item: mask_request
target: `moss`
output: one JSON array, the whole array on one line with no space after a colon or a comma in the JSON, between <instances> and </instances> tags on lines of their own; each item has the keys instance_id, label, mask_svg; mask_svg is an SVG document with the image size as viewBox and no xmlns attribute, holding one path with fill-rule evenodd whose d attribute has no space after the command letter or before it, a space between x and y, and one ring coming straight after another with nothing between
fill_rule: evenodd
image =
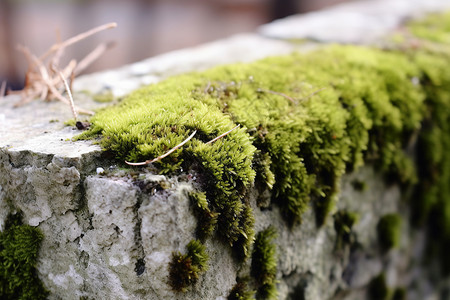
<instances>
[{"instance_id":1,"label":"moss","mask_svg":"<svg viewBox=\"0 0 450 300\"><path fill-rule=\"evenodd\" d=\"M222 210L233 210L237 216L242 210L242 190L255 179L255 170L269 189L273 186L273 201L279 204L290 223L299 222L308 205L311 194L315 198L319 217L318 223L323 223L334 203L340 178L347 168L352 169L363 164L364 151L368 152L367 157L372 160L378 159L383 170L400 173L399 179L406 182L415 176L414 171L403 168L410 165L401 150L403 145L399 136L420 126L423 92L411 83L411 78L420 74L418 69L400 54L359 47L334 46L305 56L296 55L267 59L254 64L227 66L213 69L205 73L180 76L135 92L118 105L100 112L92 120L95 125L91 132L102 132L102 146L116 153L118 158L134 161L139 161L160 155L183 140L195 129L199 133L181 150L157 163L162 172L169 172L196 163L206 176L207 196L213 208L223 215ZM205 145L206 141L232 128L237 122L243 127L211 145ZM241 234L232 229L233 234L226 237L232 245ZM227 220L221 224L232 225L237 220Z\"/></svg>"},{"instance_id":2,"label":"moss","mask_svg":"<svg viewBox=\"0 0 450 300\"><path fill-rule=\"evenodd\" d=\"M419 135L418 160L420 184L417 188L415 196L411 201L413 211L412 218L414 224L419 225L427 224L429 228L430 242L432 251L431 255L440 258L442 270L446 273L450 274L450 260L445 250L450 244L450 104L450 71L446 66L450 60L450 12L442 15L433 15L413 24L408 27L414 36L420 38L416 46L420 51L410 50L416 62L423 71L422 85L428 95L425 104L427 108L421 131Z\"/></svg>"},{"instance_id":3,"label":"moss","mask_svg":"<svg viewBox=\"0 0 450 300\"><path fill-rule=\"evenodd\" d=\"M258 233L255 242L252 256L251 271L252 276L256 279L257 290L256 299L277 299L276 279L277 267L276 245L273 240L275 239L276 235L274 227L270 227Z\"/></svg>"},{"instance_id":4,"label":"moss","mask_svg":"<svg viewBox=\"0 0 450 300\"><path fill-rule=\"evenodd\" d=\"M186 292L188 287L196 283L200 274L208 269L208 263L209 257L206 252L206 248L199 240L192 240L187 246L187 254L175 253L172 254L172 259L169 265L169 283L175 291Z\"/></svg>"},{"instance_id":5,"label":"moss","mask_svg":"<svg viewBox=\"0 0 450 300\"><path fill-rule=\"evenodd\" d=\"M70 119L64 122L65 127L66 126L75 127L76 123L76 120L74 119Z\"/></svg>"},{"instance_id":6,"label":"moss","mask_svg":"<svg viewBox=\"0 0 450 300\"><path fill-rule=\"evenodd\" d=\"M200 271L206 271L208 268L208 263L209 257L206 251L206 248L200 241L196 240L192 240L187 246L187 255L192 258L192 263L197 266Z\"/></svg>"},{"instance_id":7,"label":"moss","mask_svg":"<svg viewBox=\"0 0 450 300\"><path fill-rule=\"evenodd\" d=\"M269 58L249 64L238 64L218 67L204 72L178 76L138 90L116 105L100 111L92 119L93 127L80 137L101 136L101 145L121 160L142 161L161 155L185 139L196 129L198 133L180 149L153 165L163 173L195 170L199 177L204 195L203 204L194 199L200 226L197 232L199 238L204 238L216 229L217 235L232 247L238 259L247 257L254 237L252 211L245 197L248 190L255 181L259 192L270 191L270 202L258 201L260 208L278 204L287 223L293 225L301 222L303 213L313 204L318 225L322 225L334 208L342 175L368 163L385 173L387 181L399 183L404 187L416 184L418 191L411 203L415 215L422 224L432 220L431 227L436 227L441 241L450 241L450 190L450 72L447 67L450 56L450 47L436 42L445 42L448 29L445 22L428 20L408 27L410 31L391 51L355 46L330 46L302 55L298 54ZM404 152L419 134L418 165ZM236 125L241 124L240 128L212 144L205 143ZM429 28L429 36L418 29L420 26ZM411 46L410 36L421 40ZM434 214L437 218L429 219L430 214Z\"/></svg>"},{"instance_id":8,"label":"moss","mask_svg":"<svg viewBox=\"0 0 450 300\"><path fill-rule=\"evenodd\" d=\"M226 298L229 300L249 300L254 299L255 292L251 290L249 290L247 280L243 279L238 279L236 284L234 286L230 292L229 296Z\"/></svg>"},{"instance_id":9,"label":"moss","mask_svg":"<svg viewBox=\"0 0 450 300\"><path fill-rule=\"evenodd\" d=\"M433 14L429 15L423 19L412 23L408 27L414 36L440 43L450 44L450 12L442 14Z\"/></svg>"},{"instance_id":10,"label":"moss","mask_svg":"<svg viewBox=\"0 0 450 300\"><path fill-rule=\"evenodd\" d=\"M335 249L338 250L342 249L346 245L353 243L355 238L352 233L352 227L357 223L359 218L358 214L350 212L344 211L338 211L334 216L334 226L336 233L336 242Z\"/></svg>"},{"instance_id":11,"label":"moss","mask_svg":"<svg viewBox=\"0 0 450 300\"><path fill-rule=\"evenodd\" d=\"M389 288L386 283L385 273L380 273L379 275L373 278L369 284L368 289L368 291L369 299L378 300L389 300L391 296L391 292Z\"/></svg>"},{"instance_id":12,"label":"moss","mask_svg":"<svg viewBox=\"0 0 450 300\"><path fill-rule=\"evenodd\" d=\"M407 299L407 295L406 290L404 287L399 287L395 289L392 298L392 300L405 300Z\"/></svg>"},{"instance_id":13,"label":"moss","mask_svg":"<svg viewBox=\"0 0 450 300\"><path fill-rule=\"evenodd\" d=\"M218 213L210 210L208 202L206 198L206 194L202 192L191 192L189 195L192 204L198 221L197 228L197 233L196 231L197 236L200 240L204 240L212 234L216 227L218 219Z\"/></svg>"},{"instance_id":14,"label":"moss","mask_svg":"<svg viewBox=\"0 0 450 300\"><path fill-rule=\"evenodd\" d=\"M37 228L27 225L22 224L20 214L9 216L6 222L4 231L0 233L0 298L5 299L45 299L48 293L43 286L36 273L36 265L39 248L43 237L41 233Z\"/></svg>"},{"instance_id":15,"label":"moss","mask_svg":"<svg viewBox=\"0 0 450 300\"><path fill-rule=\"evenodd\" d=\"M383 251L387 251L391 249L399 246L401 235L401 228L402 220L400 214L387 214L380 218L377 227L378 239L381 247Z\"/></svg>"}]
</instances>

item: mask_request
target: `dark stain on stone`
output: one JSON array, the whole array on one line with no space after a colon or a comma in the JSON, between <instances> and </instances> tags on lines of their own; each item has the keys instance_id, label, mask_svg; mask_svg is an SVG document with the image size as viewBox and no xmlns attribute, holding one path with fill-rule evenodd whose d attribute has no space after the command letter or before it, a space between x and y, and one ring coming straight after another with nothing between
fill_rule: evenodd
<instances>
[{"instance_id":1,"label":"dark stain on stone","mask_svg":"<svg viewBox=\"0 0 450 300\"><path fill-rule=\"evenodd\" d=\"M137 260L135 267L135 271L138 276L142 275L145 271L146 267L145 266L145 262L143 258L141 258Z\"/></svg>"}]
</instances>

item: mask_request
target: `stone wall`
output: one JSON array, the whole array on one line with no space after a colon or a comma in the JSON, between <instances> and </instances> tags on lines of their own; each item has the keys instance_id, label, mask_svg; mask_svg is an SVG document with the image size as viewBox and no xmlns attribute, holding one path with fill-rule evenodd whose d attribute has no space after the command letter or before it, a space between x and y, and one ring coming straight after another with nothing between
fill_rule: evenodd
<instances>
[{"instance_id":1,"label":"stone wall","mask_svg":"<svg viewBox=\"0 0 450 300\"><path fill-rule=\"evenodd\" d=\"M200 274L197 281L183 291L176 291L171 283L170 268L175 252L186 253L186 246L195 238L198 219L190 194L200 189L200 174L181 172L168 176L156 174L153 168L124 169L124 163L112 157L93 141L71 140L80 132L62 123L71 118L70 109L60 103L36 101L18 108L13 107L18 97L8 96L0 102L0 119L4 125L0 128L0 230L8 231L7 216L20 212L24 224L39 228L43 235L36 266L36 274L52 299L234 299L230 296L246 283L252 291L257 285L251 259L239 261L225 242L216 236L205 239L204 245L209 258L207 270ZM277 235L265 242L258 234L255 239L276 252L276 286L278 299L386 299L393 297L412 299L447 299L450 287L448 278L438 275L438 260L427 260L426 228L412 228L408 221L411 216L410 207L404 200L412 191L390 183L370 164L341 177L340 190L333 212L322 226L317 226L315 210L311 208L302 216L302 224L288 225L277 204L263 209L256 203L270 199L270 192L251 185L246 198L253 211L255 232L260 233L272 227ZM207 69L216 65L237 62L248 62L270 56L310 50L331 42L383 44L386 36L397 28L407 19L450 7L446 1L391 1L357 2L306 15L292 17L263 26L258 34L244 34L194 48L173 52L115 70L78 78L74 85L76 101L82 107L96 109L106 105L91 100L96 94L122 97L142 85L154 83L176 74ZM388 220L390 216L402 216L396 230L401 238L391 247L379 239L383 219ZM297 39L309 39L302 44Z\"/></svg>"}]
</instances>

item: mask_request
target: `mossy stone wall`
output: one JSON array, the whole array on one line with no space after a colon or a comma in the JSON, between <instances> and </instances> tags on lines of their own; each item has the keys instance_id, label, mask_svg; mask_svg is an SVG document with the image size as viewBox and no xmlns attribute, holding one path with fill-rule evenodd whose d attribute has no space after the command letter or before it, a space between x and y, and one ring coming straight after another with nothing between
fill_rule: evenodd
<instances>
[{"instance_id":1,"label":"mossy stone wall","mask_svg":"<svg viewBox=\"0 0 450 300\"><path fill-rule=\"evenodd\" d=\"M244 297L275 298L277 269L276 233L271 226L256 232L255 214L276 209L284 221L283 230L289 231L304 225L304 215L313 207L317 229L330 222L333 214L338 248L354 246L352 228L359 218L351 212L335 212L342 177L366 165L373 166L382 173L386 182L400 186L413 220L401 220L395 215L387 215L379 221L378 231L381 248L386 251L397 246L402 221L429 228L430 242L429 251L442 262L441 272L445 275L450 271L450 261L445 251L450 242L450 71L447 67L450 60L448 14L430 17L407 27L405 33L380 47L345 46L340 45L324 46L308 53L269 58L254 63L222 66L203 72L174 77L160 83L137 90L114 106L101 110L91 119L92 127L77 138L96 138L114 162L125 168L124 174L132 178L143 167L128 167L125 162L145 161L164 154L195 132L194 137L170 155L145 167L145 172L155 172L173 177L186 175L197 179L189 197L194 213L198 219L195 239L190 242L183 253L174 253L168 266L171 286L175 292L186 293L208 269L207 242L217 238L232 251L234 261L250 278L237 278L235 287L230 291L229 298ZM384 288L385 277L381 272L368 287L375 297L388 297L390 290ZM32 276L36 257L34 253L26 262L29 270L23 278ZM26 237L32 237L33 246L38 246L41 236L32 229ZM255 190L261 195L271 195L255 199L255 206L249 198L250 192ZM14 278L15 273L6 267L3 278ZM236 127L241 126L211 144L214 138ZM7 247L2 247L2 260L11 254ZM40 294L45 295L45 291L38 282L33 281ZM3 287L4 295L23 292L12 292ZM21 277L10 282L28 282ZM9 226L2 235L8 238ZM37 250L26 248L27 255ZM363 189L362 182L354 186ZM244 271L250 260L250 270Z\"/></svg>"}]
</instances>

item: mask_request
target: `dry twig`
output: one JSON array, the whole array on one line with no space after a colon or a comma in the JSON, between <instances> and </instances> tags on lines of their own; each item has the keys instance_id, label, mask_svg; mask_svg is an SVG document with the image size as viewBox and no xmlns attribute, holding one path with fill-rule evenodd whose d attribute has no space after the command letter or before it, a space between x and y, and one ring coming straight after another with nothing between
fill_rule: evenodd
<instances>
[{"instance_id":1,"label":"dry twig","mask_svg":"<svg viewBox=\"0 0 450 300\"><path fill-rule=\"evenodd\" d=\"M74 103L71 91L69 86L65 78L64 77L63 73L60 70L59 74L64 83L66 90L67 93L69 97L70 105L75 121L77 121L78 117L77 118L77 113L75 109Z\"/></svg>"},{"instance_id":2,"label":"dry twig","mask_svg":"<svg viewBox=\"0 0 450 300\"><path fill-rule=\"evenodd\" d=\"M36 98L40 98L44 100L56 99L71 106L72 112L76 117L76 113L93 114L92 111L82 109L74 105L70 89L70 86L75 76L77 75L88 66L96 59L102 55L107 48L107 44L101 44L78 63L76 60L71 60L67 66L61 68L59 65L60 60L66 48L94 34L107 29L116 27L117 23L109 23L97 27L77 35L62 42L57 38L58 42L49 48L44 54L39 57L32 54L28 48L19 45L17 49L23 53L28 63L28 69L26 75L25 86L23 90L11 92L21 96L21 101L15 105L19 106L29 102ZM65 88L70 99L66 99L61 93ZM70 85L65 79L71 77Z\"/></svg>"},{"instance_id":3,"label":"dry twig","mask_svg":"<svg viewBox=\"0 0 450 300\"><path fill-rule=\"evenodd\" d=\"M319 89L315 91L306 97L302 98L301 101L304 101L308 99L322 91L326 89L326 87Z\"/></svg>"},{"instance_id":4,"label":"dry twig","mask_svg":"<svg viewBox=\"0 0 450 300\"><path fill-rule=\"evenodd\" d=\"M281 96L287 99L293 103L296 103L295 99L283 93L269 90L261 89L261 88L257 90L260 92L268 93Z\"/></svg>"},{"instance_id":5,"label":"dry twig","mask_svg":"<svg viewBox=\"0 0 450 300\"><path fill-rule=\"evenodd\" d=\"M239 127L240 127L240 124L239 124L230 130L211 140L206 143L206 144L210 144L213 143L219 139L227 135Z\"/></svg>"},{"instance_id":6,"label":"dry twig","mask_svg":"<svg viewBox=\"0 0 450 300\"><path fill-rule=\"evenodd\" d=\"M175 151L186 143L196 134L197 130L195 130L189 137L179 144L174 147L164 154L153 159L152 160L148 160L143 162L133 163L126 161L124 162L129 165L136 166L144 165L156 162L157 161L166 157Z\"/></svg>"},{"instance_id":7,"label":"dry twig","mask_svg":"<svg viewBox=\"0 0 450 300\"><path fill-rule=\"evenodd\" d=\"M134 163L126 161L125 162L126 164L134 166L138 166L150 164L160 160L166 157L181 147L191 139L196 134L197 130L195 130L189 137L182 142L171 149L167 152L160 156L156 158L142 162ZM230 130L209 141L204 144L209 144L213 143L219 139L222 138L230 133L234 130L241 126L240 125L240 124Z\"/></svg>"}]
</instances>

